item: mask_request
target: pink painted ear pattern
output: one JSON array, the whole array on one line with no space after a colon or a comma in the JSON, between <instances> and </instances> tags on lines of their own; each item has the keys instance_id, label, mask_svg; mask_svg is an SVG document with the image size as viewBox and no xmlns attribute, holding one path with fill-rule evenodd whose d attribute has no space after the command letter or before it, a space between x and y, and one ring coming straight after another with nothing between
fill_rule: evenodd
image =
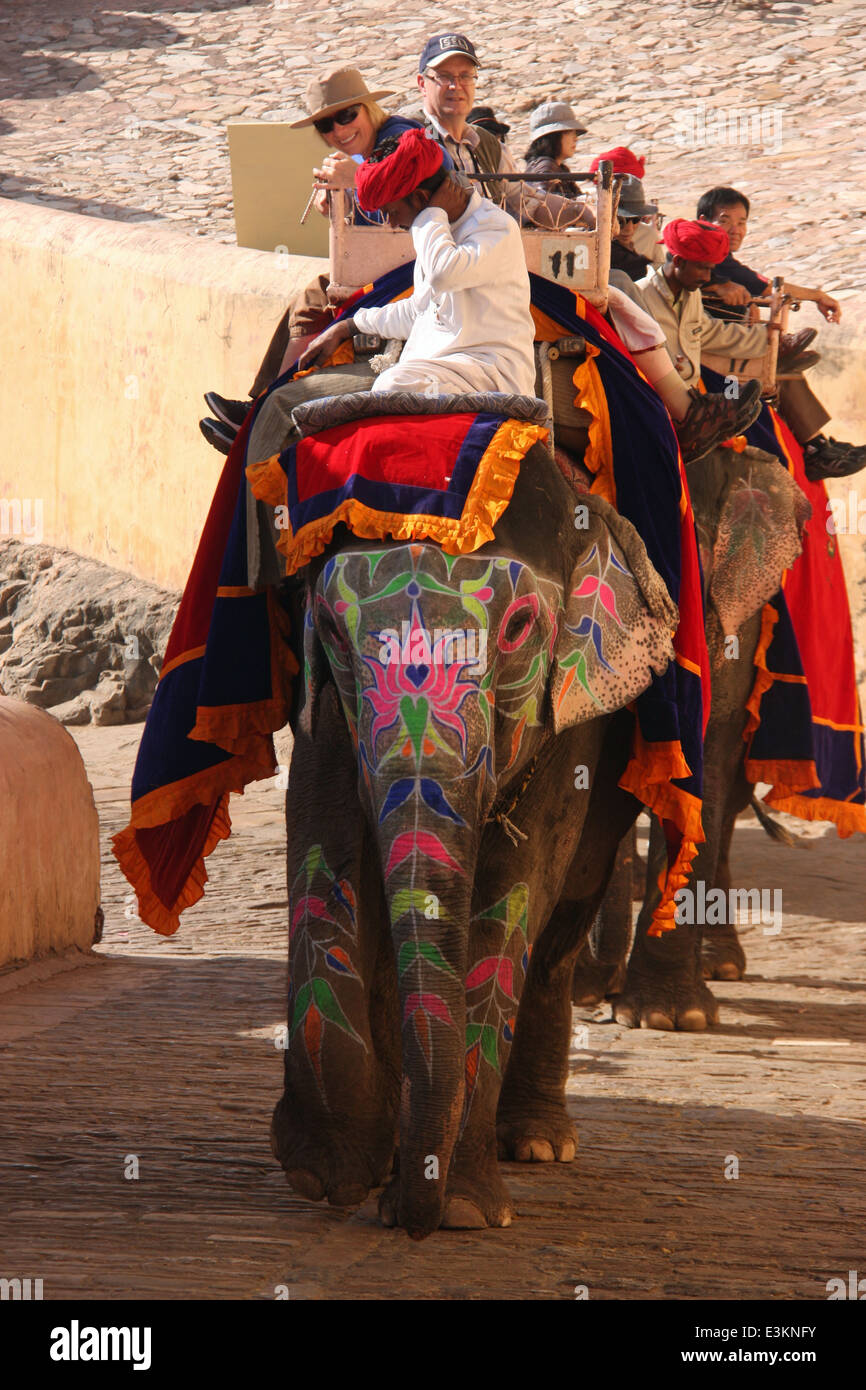
<instances>
[{"instance_id":1,"label":"pink painted ear pattern","mask_svg":"<svg viewBox=\"0 0 866 1390\"><path fill-rule=\"evenodd\" d=\"M621 549L606 527L599 526L595 541L574 567L564 620L556 644L552 692L555 731L622 708L648 688L654 672L661 675L673 657L672 631L667 615L653 615Z\"/></svg>"}]
</instances>

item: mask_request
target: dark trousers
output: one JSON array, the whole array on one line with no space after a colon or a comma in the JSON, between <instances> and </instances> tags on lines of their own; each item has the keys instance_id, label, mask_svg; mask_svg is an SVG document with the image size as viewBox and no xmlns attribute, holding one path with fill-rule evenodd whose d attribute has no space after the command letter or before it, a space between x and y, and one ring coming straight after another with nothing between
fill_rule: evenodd
<instances>
[{"instance_id":1,"label":"dark trousers","mask_svg":"<svg viewBox=\"0 0 866 1390\"><path fill-rule=\"evenodd\" d=\"M333 319L334 310L328 300L327 293L329 282L327 275L320 274L291 303L281 318L274 333L250 391L251 397L255 398L271 384L278 374L282 361L291 339L300 338L323 331Z\"/></svg>"}]
</instances>

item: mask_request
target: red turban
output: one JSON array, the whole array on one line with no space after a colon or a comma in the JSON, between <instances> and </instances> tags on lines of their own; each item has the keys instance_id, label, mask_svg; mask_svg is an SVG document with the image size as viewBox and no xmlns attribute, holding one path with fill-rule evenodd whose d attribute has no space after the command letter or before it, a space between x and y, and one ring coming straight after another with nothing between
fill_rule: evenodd
<instances>
[{"instance_id":1,"label":"red turban","mask_svg":"<svg viewBox=\"0 0 866 1390\"><path fill-rule=\"evenodd\" d=\"M364 212L376 212L387 204L406 197L424 180L439 170L444 160L444 150L440 144L427 136L423 129L413 128L401 134L397 147L392 153L376 163L364 162L359 166L356 176L356 186L359 205Z\"/></svg>"},{"instance_id":2,"label":"red turban","mask_svg":"<svg viewBox=\"0 0 866 1390\"><path fill-rule=\"evenodd\" d=\"M593 160L590 166L590 172L595 173L602 161L612 161L614 174L628 174L643 180L645 169L645 163L644 158L635 156L633 152L625 147L616 147L609 151L602 153Z\"/></svg>"},{"instance_id":3,"label":"red turban","mask_svg":"<svg viewBox=\"0 0 866 1390\"><path fill-rule=\"evenodd\" d=\"M672 254L689 261L715 265L723 261L729 252L729 241L727 232L723 228L706 222L677 218L667 223L662 232L662 240Z\"/></svg>"}]
</instances>

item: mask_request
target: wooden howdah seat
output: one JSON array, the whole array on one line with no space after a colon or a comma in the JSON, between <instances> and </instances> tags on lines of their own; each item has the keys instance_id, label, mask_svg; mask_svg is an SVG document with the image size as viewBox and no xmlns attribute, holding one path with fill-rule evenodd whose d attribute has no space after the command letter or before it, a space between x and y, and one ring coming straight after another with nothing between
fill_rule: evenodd
<instances>
[{"instance_id":1,"label":"wooden howdah seat","mask_svg":"<svg viewBox=\"0 0 866 1390\"><path fill-rule=\"evenodd\" d=\"M595 192L595 230L578 227L559 230L524 224L530 213L521 216L521 231L528 270L579 292L602 312L607 303L614 193L618 179L610 162L604 161L596 173L575 173L569 177ZM410 233L383 225L356 225L352 219L354 205L343 190L331 193L330 238L330 278L335 294L349 294L415 257ZM543 184L559 181L559 176L515 174L511 175L469 175L495 202L523 205L530 195L544 203ZM587 193L584 197L592 207L592 200Z\"/></svg>"},{"instance_id":2,"label":"wooden howdah seat","mask_svg":"<svg viewBox=\"0 0 866 1390\"><path fill-rule=\"evenodd\" d=\"M527 268L537 275L577 291L603 313L607 305L613 215L620 176L614 176L612 163L604 160L596 173L574 173L573 180L594 193L595 228L576 227L559 230L529 224L532 214L525 206L530 197L545 206L544 183L559 182L559 175L468 175L495 201L519 213ZM330 281L336 297L344 297L415 257L411 234L382 225L356 225L353 220L354 204L343 190L331 193L330 236ZM549 404L552 449L555 429L563 444L582 455L586 440L587 414L574 408L571 378L575 364L568 361L583 355L582 339L564 339L555 344L536 343L537 394ZM581 200L593 203L588 191Z\"/></svg>"}]
</instances>

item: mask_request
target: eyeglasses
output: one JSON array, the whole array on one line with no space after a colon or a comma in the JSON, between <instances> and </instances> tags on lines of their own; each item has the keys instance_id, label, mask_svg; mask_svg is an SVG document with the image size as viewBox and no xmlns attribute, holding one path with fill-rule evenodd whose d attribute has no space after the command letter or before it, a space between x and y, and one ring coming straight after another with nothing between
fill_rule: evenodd
<instances>
[{"instance_id":1,"label":"eyeglasses","mask_svg":"<svg viewBox=\"0 0 866 1390\"><path fill-rule=\"evenodd\" d=\"M474 85L476 81L476 72L465 72L460 74L444 73L440 75L436 72L431 70L424 73L425 79L443 87L456 88L456 87L467 88Z\"/></svg>"},{"instance_id":2,"label":"eyeglasses","mask_svg":"<svg viewBox=\"0 0 866 1390\"><path fill-rule=\"evenodd\" d=\"M335 124L343 127L352 123L357 117L361 108L360 104L343 109L332 116L313 121L314 126L318 133L325 135L329 134L333 129Z\"/></svg>"}]
</instances>

